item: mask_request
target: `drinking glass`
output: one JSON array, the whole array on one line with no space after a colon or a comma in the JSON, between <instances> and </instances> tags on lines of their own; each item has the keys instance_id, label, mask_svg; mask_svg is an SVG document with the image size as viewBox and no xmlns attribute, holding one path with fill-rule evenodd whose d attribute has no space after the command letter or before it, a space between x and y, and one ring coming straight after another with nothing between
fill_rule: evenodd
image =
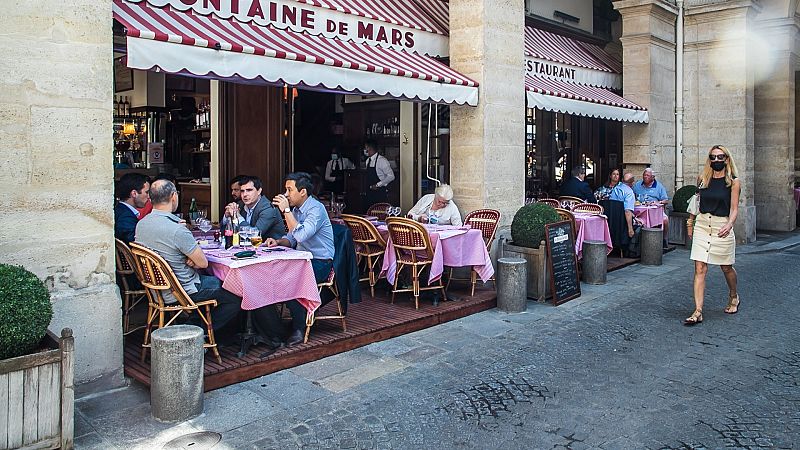
<instances>
[{"instance_id":1,"label":"drinking glass","mask_svg":"<svg viewBox=\"0 0 800 450\"><path fill-rule=\"evenodd\" d=\"M245 226L240 228L240 245L243 247L247 247L251 245L250 238L254 235L252 227Z\"/></svg>"},{"instance_id":2,"label":"drinking glass","mask_svg":"<svg viewBox=\"0 0 800 450\"><path fill-rule=\"evenodd\" d=\"M204 235L209 232L212 228L212 225L210 220L204 218L200 218L198 219L197 220L197 224L198 228L202 231Z\"/></svg>"},{"instance_id":3,"label":"drinking glass","mask_svg":"<svg viewBox=\"0 0 800 450\"><path fill-rule=\"evenodd\" d=\"M254 246L259 246L263 242L262 238L260 234L257 233L251 236L250 237L250 243Z\"/></svg>"}]
</instances>

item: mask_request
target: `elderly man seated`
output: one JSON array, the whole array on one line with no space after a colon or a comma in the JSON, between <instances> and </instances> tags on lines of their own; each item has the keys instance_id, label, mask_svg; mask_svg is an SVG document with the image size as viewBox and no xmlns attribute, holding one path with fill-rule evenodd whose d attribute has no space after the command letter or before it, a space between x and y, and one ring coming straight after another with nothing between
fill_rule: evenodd
<instances>
[{"instance_id":1,"label":"elderly man seated","mask_svg":"<svg viewBox=\"0 0 800 450\"><path fill-rule=\"evenodd\" d=\"M446 184L441 184L435 189L435 193L424 195L407 214L409 218L424 223L443 224L461 226L463 223L459 210L452 200L453 194L452 188Z\"/></svg>"},{"instance_id":2,"label":"elderly man seated","mask_svg":"<svg viewBox=\"0 0 800 450\"><path fill-rule=\"evenodd\" d=\"M669 219L666 210L670 199L663 184L657 182L654 171L650 168L646 168L643 172L641 180L635 183L633 190L638 201L642 203L653 203L661 205L664 209L663 220L662 218L663 228L663 247L667 249L667 240Z\"/></svg>"}]
</instances>

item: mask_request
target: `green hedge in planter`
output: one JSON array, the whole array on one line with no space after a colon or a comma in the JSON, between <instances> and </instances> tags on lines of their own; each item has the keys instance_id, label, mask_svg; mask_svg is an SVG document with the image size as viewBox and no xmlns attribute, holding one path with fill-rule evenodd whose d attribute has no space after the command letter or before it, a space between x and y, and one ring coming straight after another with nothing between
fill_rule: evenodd
<instances>
[{"instance_id":1,"label":"green hedge in planter","mask_svg":"<svg viewBox=\"0 0 800 450\"><path fill-rule=\"evenodd\" d=\"M683 213L687 212L688 206L688 201L698 190L697 186L691 185L686 185L677 190L673 198L673 211Z\"/></svg>"},{"instance_id":2,"label":"green hedge in planter","mask_svg":"<svg viewBox=\"0 0 800 450\"><path fill-rule=\"evenodd\" d=\"M45 335L53 314L49 293L44 283L33 274L22 267L4 264L0 264L0 360L23 355L32 351Z\"/></svg>"},{"instance_id":3,"label":"green hedge in planter","mask_svg":"<svg viewBox=\"0 0 800 450\"><path fill-rule=\"evenodd\" d=\"M532 203L519 209L515 215L511 227L511 232L513 244L524 247L539 248L541 242L545 237L545 225L551 223L559 222L559 215L553 207L542 203Z\"/></svg>"}]
</instances>

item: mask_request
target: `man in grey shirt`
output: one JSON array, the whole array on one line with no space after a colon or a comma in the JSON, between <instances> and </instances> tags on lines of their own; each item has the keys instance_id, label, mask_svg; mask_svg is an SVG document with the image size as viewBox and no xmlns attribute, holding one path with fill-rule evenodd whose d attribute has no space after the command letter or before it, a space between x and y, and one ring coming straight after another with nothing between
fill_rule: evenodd
<instances>
[{"instance_id":1,"label":"man in grey shirt","mask_svg":"<svg viewBox=\"0 0 800 450\"><path fill-rule=\"evenodd\" d=\"M218 304L212 311L212 324L215 330L222 328L239 314L241 307L241 298L222 288L220 280L213 276L201 275L196 270L207 268L208 262L192 234L174 213L178 205L178 197L175 185L167 180L156 180L150 187L150 197L154 210L138 223L136 227L135 241L157 252L170 266L186 292L195 301L216 299ZM200 319L193 314L189 322L200 325ZM170 293L164 299L175 301Z\"/></svg>"}]
</instances>

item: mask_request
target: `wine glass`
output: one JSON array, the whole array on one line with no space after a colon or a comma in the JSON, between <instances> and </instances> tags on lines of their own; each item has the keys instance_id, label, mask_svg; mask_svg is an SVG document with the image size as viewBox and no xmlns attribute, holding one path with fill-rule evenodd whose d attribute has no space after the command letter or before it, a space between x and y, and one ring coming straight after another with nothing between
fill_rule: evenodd
<instances>
[{"instance_id":1,"label":"wine glass","mask_svg":"<svg viewBox=\"0 0 800 450\"><path fill-rule=\"evenodd\" d=\"M240 227L240 233L239 231L240 239L240 245L243 247L248 247L252 244L250 240L253 235L253 228L248 226Z\"/></svg>"},{"instance_id":2,"label":"wine glass","mask_svg":"<svg viewBox=\"0 0 800 450\"><path fill-rule=\"evenodd\" d=\"M203 233L204 235L208 233L212 228L211 220L203 218L198 218L196 222L198 227Z\"/></svg>"}]
</instances>

